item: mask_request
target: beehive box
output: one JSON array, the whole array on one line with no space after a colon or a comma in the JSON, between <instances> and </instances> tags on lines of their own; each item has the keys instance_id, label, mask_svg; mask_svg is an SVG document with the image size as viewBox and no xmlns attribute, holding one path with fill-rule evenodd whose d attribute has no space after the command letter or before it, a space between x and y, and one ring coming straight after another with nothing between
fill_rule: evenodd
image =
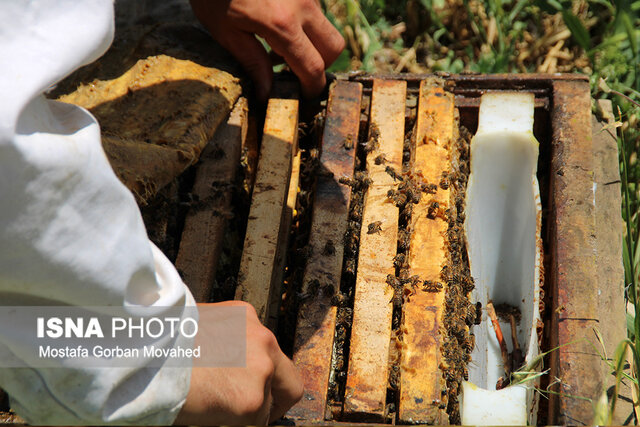
<instances>
[{"instance_id":1,"label":"beehive box","mask_svg":"<svg viewBox=\"0 0 640 427\"><path fill-rule=\"evenodd\" d=\"M266 112L260 152L234 297L254 303L260 316L288 345L305 381L305 396L286 416L297 423L374 422L443 424L457 422L457 392L473 342L468 329L474 322L476 306L468 298L470 286L462 232L464 187L468 170L468 143L477 126L479 98L485 91L524 91L536 94L534 133L540 144L538 171L543 208L544 292L540 333L542 350L559 347L546 361L548 385L553 392L541 405L539 419L552 423L590 422L593 403L581 398L596 399L608 380L606 367L588 340L595 342L594 327L604 335L610 350L624 335L619 180L616 143L612 131L593 116L587 78L576 75L438 75L355 75L340 76L331 87L327 101L315 108L290 96L270 99ZM213 278L215 255L204 265L189 247L189 239L197 239L197 250L222 243L203 232L202 211L188 213L177 264L201 301L221 284ZM298 122L310 113L318 113L313 126ZM210 268L206 281L188 271ZM235 138L243 138L244 121L240 120ZM180 260L199 260L190 268Z\"/></svg>"},{"instance_id":2,"label":"beehive box","mask_svg":"<svg viewBox=\"0 0 640 427\"><path fill-rule=\"evenodd\" d=\"M541 332L542 350L560 347L544 362L550 370L543 383L556 393L541 401L539 419L550 424L590 423L593 403L607 383L607 371L595 349L583 337L595 342L594 327L602 333L610 350L624 335L619 175L614 131L603 124L605 119L593 117L588 79L577 75L365 75L357 73L337 77L322 104L300 101L288 83L270 99L265 112L241 97L204 152L199 162L179 180L169 185L143 211L150 235L175 263L198 302L236 297L253 303L262 321L274 330L302 373L306 386L303 398L285 417L298 424L353 422L446 424L457 422L456 388L465 374L477 306L467 298L471 287L462 232L464 188L468 171L468 143L477 126L479 98L486 91L525 91L535 94L534 134L540 143L538 170L543 210L544 291Z\"/></svg>"}]
</instances>

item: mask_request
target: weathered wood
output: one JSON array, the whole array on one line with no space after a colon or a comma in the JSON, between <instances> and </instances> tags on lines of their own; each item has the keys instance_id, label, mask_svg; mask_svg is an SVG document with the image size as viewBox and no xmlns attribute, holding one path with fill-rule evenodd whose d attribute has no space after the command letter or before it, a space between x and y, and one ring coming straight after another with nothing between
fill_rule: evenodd
<instances>
[{"instance_id":1,"label":"weathered wood","mask_svg":"<svg viewBox=\"0 0 640 427\"><path fill-rule=\"evenodd\" d=\"M555 382L549 402L550 424L591 424L594 415L592 403L584 398L598 401L603 385L603 378L600 374L601 360L597 352L585 338L593 336L592 328L598 328L598 277L596 267L596 233L593 147L591 121L591 102L588 82L576 81L554 81L553 86L553 109L551 114L553 131L552 144L551 173L552 205L550 225L552 297L552 310L551 347L572 343L551 352L551 376Z\"/></svg>"},{"instance_id":2,"label":"weathered wood","mask_svg":"<svg viewBox=\"0 0 640 427\"><path fill-rule=\"evenodd\" d=\"M610 100L599 100L600 107L607 117L602 122L592 117L594 171L596 222L596 258L598 278L598 300L599 322L598 329L604 339L606 353L609 358L613 357L616 347L626 336L626 324L624 290L624 271L622 262L623 222L620 212L621 200L619 162L616 129L606 125L615 122ZM629 417L633 415L633 407L630 383L626 382L620 385L619 394L613 421L613 425L624 425L629 423ZM606 363L602 363L602 375L605 379L605 388L612 387L615 383L615 374L611 375Z\"/></svg>"},{"instance_id":3,"label":"weathered wood","mask_svg":"<svg viewBox=\"0 0 640 427\"><path fill-rule=\"evenodd\" d=\"M222 246L224 232L231 209L231 201L236 172L243 144L247 134L248 112L248 103L246 98L240 98L234 107L226 123L222 125L211 142L205 149L197 167L192 192L193 199L191 207L187 213L176 262L177 267L197 302L208 302L215 277L216 269Z\"/></svg>"},{"instance_id":4,"label":"weathered wood","mask_svg":"<svg viewBox=\"0 0 640 427\"><path fill-rule=\"evenodd\" d=\"M309 243L314 255L306 264L302 291L304 296L300 306L294 345L294 362L301 373L304 383L304 396L289 412L288 417L306 422L324 421L336 321L336 307L330 303L332 295L339 290L344 250L343 239L347 229L349 204L351 196L351 187L338 183L339 177L351 177L354 171L355 155L355 144L358 140L362 84L349 82L338 82L330 91L320 159L320 171L318 175ZM336 249L333 253L324 250L330 239ZM345 143L350 139L353 148L345 149Z\"/></svg>"},{"instance_id":5,"label":"weathered wood","mask_svg":"<svg viewBox=\"0 0 640 427\"><path fill-rule=\"evenodd\" d=\"M439 408L442 402L446 405L446 396L441 391L447 386L440 367L443 361L441 350L443 344L442 321L445 308L444 303L445 289L438 292L428 292L418 287L404 304L403 345L401 356L399 416L401 422L409 423L448 424L447 410ZM455 130L454 109L454 97L440 88L432 88L423 80L420 89L415 139L413 171L420 172L427 183L439 183L443 173L451 171L449 150L452 145ZM418 204L414 206L411 224L412 231L408 261L411 275L418 275L421 280L440 282L441 269L447 263L446 243L447 221L437 216L432 219L427 217L428 208L434 200L444 207L449 205L450 191L439 187L434 195L424 194Z\"/></svg>"},{"instance_id":6,"label":"weathered wood","mask_svg":"<svg viewBox=\"0 0 640 427\"><path fill-rule=\"evenodd\" d=\"M271 330L275 332L277 325L279 308L280 308L286 258L292 222L294 215L296 204L298 189L301 155L301 151L297 150L296 154L293 156L290 182L287 197L286 205L283 212L282 221L280 229L279 244L276 256L276 262L277 266L274 270L274 276L272 280L273 286L272 294L269 302L269 315L266 324Z\"/></svg>"},{"instance_id":7,"label":"weathered wood","mask_svg":"<svg viewBox=\"0 0 640 427\"><path fill-rule=\"evenodd\" d=\"M246 192L249 197L252 195L253 187L254 186L259 153L258 127L256 113L248 115L248 131L242 149L242 155L241 159L243 163L242 165L244 169L244 180L243 184Z\"/></svg>"},{"instance_id":8,"label":"weathered wood","mask_svg":"<svg viewBox=\"0 0 640 427\"><path fill-rule=\"evenodd\" d=\"M396 180L384 170L389 167L400 173L402 169L402 158L404 139L404 124L406 89L406 82L375 80L373 84L369 138L379 132L377 147L367 155L367 171L372 182L365 195L356 282L354 310L344 408L345 417L359 416L382 421L385 415L386 397L388 381L388 364L394 289L387 284L387 275L395 275L394 258L397 251L397 242L399 211L395 204L388 201L387 192L397 187ZM380 155L385 155L386 162L378 164L373 160ZM369 224L379 224L381 229L377 231L369 230Z\"/></svg>"},{"instance_id":9,"label":"weathered wood","mask_svg":"<svg viewBox=\"0 0 640 427\"><path fill-rule=\"evenodd\" d=\"M254 306L261 321L265 323L269 313L269 304L276 285L273 281L277 276L274 270L278 268L276 259L284 210L289 190L289 185L294 149L297 143L298 117L298 101L289 99L271 99L268 103L262 142L246 232L235 299L241 299L248 302Z\"/></svg>"}]
</instances>

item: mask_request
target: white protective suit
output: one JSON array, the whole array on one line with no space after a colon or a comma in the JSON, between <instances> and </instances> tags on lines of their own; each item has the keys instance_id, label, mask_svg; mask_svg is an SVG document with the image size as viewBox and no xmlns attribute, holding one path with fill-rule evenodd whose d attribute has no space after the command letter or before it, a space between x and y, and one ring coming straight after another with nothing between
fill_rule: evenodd
<instances>
[{"instance_id":1,"label":"white protective suit","mask_svg":"<svg viewBox=\"0 0 640 427\"><path fill-rule=\"evenodd\" d=\"M112 0L14 0L0 2L0 222L0 305L148 306L177 307L194 305L193 298L172 265L148 239L138 208L131 193L118 181L101 147L99 125L90 113L82 108L45 99L43 92L79 67L95 60L105 52L113 38L114 21ZM94 368L0 369L0 386L10 394L12 407L31 424L100 424L111 423L166 424L173 422L186 397L190 376L190 368L153 368L138 367L103 369ZM0 354L11 355L23 324L0 325Z\"/></svg>"}]
</instances>

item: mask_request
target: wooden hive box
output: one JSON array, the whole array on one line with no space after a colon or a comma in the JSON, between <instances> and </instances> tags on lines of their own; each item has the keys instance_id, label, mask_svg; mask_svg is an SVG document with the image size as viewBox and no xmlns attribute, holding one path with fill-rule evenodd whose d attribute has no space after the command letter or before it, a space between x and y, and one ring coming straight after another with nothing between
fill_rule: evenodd
<instances>
[{"instance_id":1,"label":"wooden hive box","mask_svg":"<svg viewBox=\"0 0 640 427\"><path fill-rule=\"evenodd\" d=\"M450 224L443 213L447 205L454 212L455 188L440 184L450 167L463 128L473 135L476 130L480 95L488 90L525 91L535 93L535 136L540 142L538 173L543 203L544 293L542 348L546 350L566 343L545 361L555 394L541 406L540 419L555 423L590 422L592 403L568 395L596 399L608 379L605 366L586 338L594 342L593 326L606 336L610 354L624 333L619 177L615 137L592 113L588 79L578 75L443 75L438 77L419 75L356 75L339 77L319 110L324 124L315 130L319 138L304 149L317 150L311 184L302 183L297 145L298 116L305 102L271 98L267 111L236 296L255 304L263 321L275 330L284 283L286 300L295 289L295 304L286 304L287 310L296 309L297 321L280 325L279 336L293 335L292 357L305 378L305 396L286 416L299 423L350 422L455 423L455 388L465 369L455 371L445 353L465 346L462 341L452 348L446 337L447 287L442 281L442 265L459 263L448 248ZM426 191L408 214L389 199L403 181L393 173L409 175L423 184L437 183L436 191ZM303 219L295 212L297 191L312 202ZM445 286L441 291L425 290L424 280ZM420 279L422 288L411 288L411 277ZM401 289L394 289L393 277L400 279ZM306 253L301 263L292 254ZM429 210L438 201L441 212ZM302 245L295 233L305 234ZM262 205L272 206L259 215ZM291 223L295 234L289 238Z\"/></svg>"},{"instance_id":2,"label":"wooden hive box","mask_svg":"<svg viewBox=\"0 0 640 427\"><path fill-rule=\"evenodd\" d=\"M151 202L146 214L148 226L160 246L174 250L172 258L199 302L234 296L252 303L264 323L274 330L302 373L306 385L303 399L285 416L299 425L350 422L447 424L456 422L456 386L464 374L464 363L454 364L451 353L467 351L464 338L452 344L447 314L457 285L466 298L465 284L444 280L463 261L461 248L454 248L462 211L456 205L464 179L464 144L477 127L479 96L487 90L527 91L535 94L534 134L540 143L538 170L543 209L544 291L542 350L571 343L552 352L545 362L554 393L540 408L539 420L552 424L591 423L593 403L575 396L596 400L609 380L604 363L585 337L595 342L594 327L606 338L609 353L624 336L624 313L619 174L616 141L612 130L592 114L588 78L577 75L352 75L338 76L321 105L298 100L294 90L270 99L264 115L242 97L203 153L202 159L178 182L164 190L162 203ZM419 187L420 198L407 209L403 197L417 198L413 184ZM238 164L244 165L243 180L237 178ZM457 311L471 308L459 301ZM316 115L315 125L302 125ZM621 424L628 414L615 414Z\"/></svg>"}]
</instances>

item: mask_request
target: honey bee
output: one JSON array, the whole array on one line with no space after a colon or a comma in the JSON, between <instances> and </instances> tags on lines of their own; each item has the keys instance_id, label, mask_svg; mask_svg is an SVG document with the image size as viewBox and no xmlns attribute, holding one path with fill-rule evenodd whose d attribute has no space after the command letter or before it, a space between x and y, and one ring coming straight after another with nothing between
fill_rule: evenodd
<instances>
[{"instance_id":1,"label":"honey bee","mask_svg":"<svg viewBox=\"0 0 640 427\"><path fill-rule=\"evenodd\" d=\"M449 175L446 171L442 173L442 176L439 185L441 189L446 190L449 188L450 184L449 177Z\"/></svg>"},{"instance_id":2,"label":"honey bee","mask_svg":"<svg viewBox=\"0 0 640 427\"><path fill-rule=\"evenodd\" d=\"M351 220L359 223L360 222L362 218L362 214L359 210L355 209L352 209L349 214L349 217Z\"/></svg>"},{"instance_id":3,"label":"honey bee","mask_svg":"<svg viewBox=\"0 0 640 427\"><path fill-rule=\"evenodd\" d=\"M404 220L405 221L409 224L410 224L411 216L413 212L413 204L407 204L403 206L401 211L400 214ZM410 228L410 225L408 225L407 228Z\"/></svg>"},{"instance_id":4,"label":"honey bee","mask_svg":"<svg viewBox=\"0 0 640 427\"><path fill-rule=\"evenodd\" d=\"M475 325L479 325L481 324L482 314L482 306L481 302L476 302L475 307L476 314L476 318L474 323Z\"/></svg>"},{"instance_id":5,"label":"honey bee","mask_svg":"<svg viewBox=\"0 0 640 427\"><path fill-rule=\"evenodd\" d=\"M468 334L465 338L464 342L463 343L463 347L466 351L470 353L474 348L475 346L475 335L471 334Z\"/></svg>"},{"instance_id":6,"label":"honey bee","mask_svg":"<svg viewBox=\"0 0 640 427\"><path fill-rule=\"evenodd\" d=\"M315 279L313 279L307 283L306 290L307 291L299 294L298 293L298 297L301 302L311 298L317 296L320 288L320 284L319 280Z\"/></svg>"},{"instance_id":7,"label":"honey bee","mask_svg":"<svg viewBox=\"0 0 640 427\"><path fill-rule=\"evenodd\" d=\"M431 219L435 219L438 213L439 209L439 203L435 201L432 201L428 208L427 214L427 218Z\"/></svg>"},{"instance_id":8,"label":"honey bee","mask_svg":"<svg viewBox=\"0 0 640 427\"><path fill-rule=\"evenodd\" d=\"M417 192L414 186L410 186L406 188L405 192L407 200L412 203L415 204L419 203L419 202L421 198L421 194L418 190Z\"/></svg>"},{"instance_id":9,"label":"honey bee","mask_svg":"<svg viewBox=\"0 0 640 427\"><path fill-rule=\"evenodd\" d=\"M337 292L332 296L331 301L331 305L339 307L344 305L347 303L348 299L342 292Z\"/></svg>"},{"instance_id":10,"label":"honey bee","mask_svg":"<svg viewBox=\"0 0 640 427\"><path fill-rule=\"evenodd\" d=\"M448 219L450 225L452 226L456 224L454 214L452 209L450 208L448 208L444 210L444 217Z\"/></svg>"},{"instance_id":11,"label":"honey bee","mask_svg":"<svg viewBox=\"0 0 640 427\"><path fill-rule=\"evenodd\" d=\"M453 272L450 276L448 283L452 286L454 285L458 285L461 281L461 275L457 272ZM456 286L455 288L456 290L456 294L458 291L458 286Z\"/></svg>"},{"instance_id":12,"label":"honey bee","mask_svg":"<svg viewBox=\"0 0 640 427\"><path fill-rule=\"evenodd\" d=\"M376 140L378 140L380 136L380 132L379 128L375 122L371 122L370 125L370 137Z\"/></svg>"},{"instance_id":13,"label":"honey bee","mask_svg":"<svg viewBox=\"0 0 640 427\"><path fill-rule=\"evenodd\" d=\"M450 367L445 370L445 376L447 380L452 382L455 381L456 377L456 373L454 368Z\"/></svg>"},{"instance_id":14,"label":"honey bee","mask_svg":"<svg viewBox=\"0 0 640 427\"><path fill-rule=\"evenodd\" d=\"M386 283L395 290L400 288L402 287L402 283L400 281L396 276L392 274L388 274L386 278Z\"/></svg>"},{"instance_id":15,"label":"honey bee","mask_svg":"<svg viewBox=\"0 0 640 427\"><path fill-rule=\"evenodd\" d=\"M373 152L379 148L379 140L380 134L379 129L375 123L371 123L370 128L370 135L369 139L365 145L364 150L367 153Z\"/></svg>"},{"instance_id":16,"label":"honey bee","mask_svg":"<svg viewBox=\"0 0 640 427\"><path fill-rule=\"evenodd\" d=\"M348 223L348 228L346 234L346 240L352 240L356 242L356 245L359 240L359 235L358 231L359 231L361 227L361 223L360 221L350 220Z\"/></svg>"},{"instance_id":17,"label":"honey bee","mask_svg":"<svg viewBox=\"0 0 640 427\"><path fill-rule=\"evenodd\" d=\"M423 291L432 292L438 292L443 289L443 285L439 282L427 280L426 279L423 283L423 288L422 286Z\"/></svg>"},{"instance_id":18,"label":"honey bee","mask_svg":"<svg viewBox=\"0 0 640 427\"><path fill-rule=\"evenodd\" d=\"M343 176L339 178L338 182L345 185L352 187L355 187L357 184L356 180L349 178L345 176Z\"/></svg>"},{"instance_id":19,"label":"honey bee","mask_svg":"<svg viewBox=\"0 0 640 427\"><path fill-rule=\"evenodd\" d=\"M420 277L418 275L414 275L410 277L409 277L404 280L405 283L410 285L412 289L418 288L417 287L421 281Z\"/></svg>"},{"instance_id":20,"label":"honey bee","mask_svg":"<svg viewBox=\"0 0 640 427\"><path fill-rule=\"evenodd\" d=\"M397 268L403 268L405 265L406 256L402 253L398 253L393 259L394 265Z\"/></svg>"},{"instance_id":21,"label":"honey bee","mask_svg":"<svg viewBox=\"0 0 640 427\"><path fill-rule=\"evenodd\" d=\"M401 292L395 290L391 301L394 309L401 309L403 302L403 298Z\"/></svg>"},{"instance_id":22,"label":"honey bee","mask_svg":"<svg viewBox=\"0 0 640 427\"><path fill-rule=\"evenodd\" d=\"M383 221L375 221L369 224L368 223L368 227L367 234L373 234L377 233L379 234L382 230L381 226L382 222Z\"/></svg>"},{"instance_id":23,"label":"honey bee","mask_svg":"<svg viewBox=\"0 0 640 427\"><path fill-rule=\"evenodd\" d=\"M359 170L361 167L361 163L362 163L359 157L356 156L355 159L355 164L354 166L356 170Z\"/></svg>"},{"instance_id":24,"label":"honey bee","mask_svg":"<svg viewBox=\"0 0 640 427\"><path fill-rule=\"evenodd\" d=\"M401 181L402 179L401 175L397 173L397 172L394 168L390 166L386 166L385 171L385 172L391 176L394 180Z\"/></svg>"},{"instance_id":25,"label":"honey bee","mask_svg":"<svg viewBox=\"0 0 640 427\"><path fill-rule=\"evenodd\" d=\"M397 277L392 274L388 274L386 279L386 283L393 289L393 294L392 298L390 302L392 302L394 308L401 308L403 301L402 293L403 285L401 281Z\"/></svg>"},{"instance_id":26,"label":"honey bee","mask_svg":"<svg viewBox=\"0 0 640 427\"><path fill-rule=\"evenodd\" d=\"M406 151L403 151L402 160L405 165L411 161L411 153L412 152L404 150Z\"/></svg>"},{"instance_id":27,"label":"honey bee","mask_svg":"<svg viewBox=\"0 0 640 427\"><path fill-rule=\"evenodd\" d=\"M325 113L323 110L314 116L312 124L313 128L316 129L322 128L324 126L325 118Z\"/></svg>"},{"instance_id":28,"label":"honey bee","mask_svg":"<svg viewBox=\"0 0 640 427\"><path fill-rule=\"evenodd\" d=\"M414 203L414 204L419 202L421 195L421 193L413 177L410 175L402 178L402 182L398 185L398 190L406 195L408 201Z\"/></svg>"},{"instance_id":29,"label":"honey bee","mask_svg":"<svg viewBox=\"0 0 640 427\"><path fill-rule=\"evenodd\" d=\"M475 304L467 303L464 312L465 310L465 320L466 324L470 326L475 324L477 316L476 308Z\"/></svg>"},{"instance_id":30,"label":"honey bee","mask_svg":"<svg viewBox=\"0 0 640 427\"><path fill-rule=\"evenodd\" d=\"M439 409L446 409L447 405L446 402L443 401L439 399L432 399L432 405L436 406L436 404Z\"/></svg>"},{"instance_id":31,"label":"honey bee","mask_svg":"<svg viewBox=\"0 0 640 427\"><path fill-rule=\"evenodd\" d=\"M367 189L373 181L368 177L368 173L365 171L357 171L354 175L355 180L359 183L359 188L363 189Z\"/></svg>"},{"instance_id":32,"label":"honey bee","mask_svg":"<svg viewBox=\"0 0 640 427\"><path fill-rule=\"evenodd\" d=\"M345 139L343 142L343 147L347 150L351 150L353 147L354 146L353 141L353 135L349 134Z\"/></svg>"},{"instance_id":33,"label":"honey bee","mask_svg":"<svg viewBox=\"0 0 640 427\"><path fill-rule=\"evenodd\" d=\"M330 256L335 254L335 246L332 240L328 239L326 242L322 252L322 254L326 256Z\"/></svg>"},{"instance_id":34,"label":"honey bee","mask_svg":"<svg viewBox=\"0 0 640 427\"><path fill-rule=\"evenodd\" d=\"M386 158L384 154L381 154L376 157L375 156L374 163L377 165L381 165L386 163Z\"/></svg>"},{"instance_id":35,"label":"honey bee","mask_svg":"<svg viewBox=\"0 0 640 427\"><path fill-rule=\"evenodd\" d=\"M435 194L437 191L437 186L434 184L427 183L423 183L421 186L421 191L428 194Z\"/></svg>"},{"instance_id":36,"label":"honey bee","mask_svg":"<svg viewBox=\"0 0 640 427\"><path fill-rule=\"evenodd\" d=\"M440 275L443 280L447 281L450 274L450 267L447 265L443 265L443 266L441 269Z\"/></svg>"},{"instance_id":37,"label":"honey bee","mask_svg":"<svg viewBox=\"0 0 640 427\"><path fill-rule=\"evenodd\" d=\"M356 272L355 259L353 258L348 258L345 260L344 267L344 272L352 276L355 276Z\"/></svg>"},{"instance_id":38,"label":"honey bee","mask_svg":"<svg viewBox=\"0 0 640 427\"><path fill-rule=\"evenodd\" d=\"M355 230L351 227L345 234L343 244L344 242L345 251L350 254L355 254L358 244L359 238L356 233L350 230ZM349 221L352 222L356 221Z\"/></svg>"},{"instance_id":39,"label":"honey bee","mask_svg":"<svg viewBox=\"0 0 640 427\"><path fill-rule=\"evenodd\" d=\"M456 305L456 303L455 298L450 295L446 295L445 298L445 305L447 309L447 310L452 311L455 309Z\"/></svg>"},{"instance_id":40,"label":"honey bee","mask_svg":"<svg viewBox=\"0 0 640 427\"><path fill-rule=\"evenodd\" d=\"M397 207L401 207L407 203L407 195L396 190L392 189L390 189L387 193L387 198L388 198L393 201L393 202Z\"/></svg>"},{"instance_id":41,"label":"honey bee","mask_svg":"<svg viewBox=\"0 0 640 427\"><path fill-rule=\"evenodd\" d=\"M465 292L471 292L475 287L474 278L467 274L462 281L462 285Z\"/></svg>"},{"instance_id":42,"label":"honey bee","mask_svg":"<svg viewBox=\"0 0 640 427\"><path fill-rule=\"evenodd\" d=\"M465 328L466 324L462 321L458 321L451 324L450 332L458 341L462 341L462 343L465 339L465 335L466 330ZM459 320L459 317L456 318Z\"/></svg>"},{"instance_id":43,"label":"honey bee","mask_svg":"<svg viewBox=\"0 0 640 427\"><path fill-rule=\"evenodd\" d=\"M313 176L316 174L320 167L319 159L317 158L311 157L306 161L301 163L301 175L306 176Z\"/></svg>"},{"instance_id":44,"label":"honey bee","mask_svg":"<svg viewBox=\"0 0 640 427\"><path fill-rule=\"evenodd\" d=\"M401 250L405 251L409 248L410 244L410 238L411 234L410 231L402 229L398 231L398 245L400 249Z\"/></svg>"}]
</instances>

